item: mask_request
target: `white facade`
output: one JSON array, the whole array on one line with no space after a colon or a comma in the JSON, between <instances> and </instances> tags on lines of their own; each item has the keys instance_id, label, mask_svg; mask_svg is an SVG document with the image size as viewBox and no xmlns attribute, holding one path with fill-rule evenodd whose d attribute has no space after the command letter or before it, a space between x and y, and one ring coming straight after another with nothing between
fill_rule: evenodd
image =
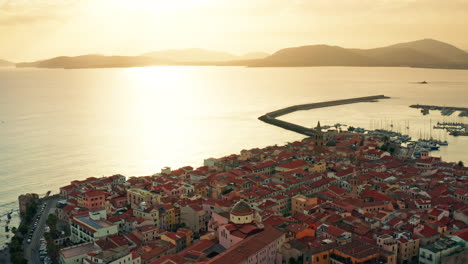
<instances>
[{"instance_id":1,"label":"white facade","mask_svg":"<svg viewBox=\"0 0 468 264\"><path fill-rule=\"evenodd\" d=\"M73 218L71 226L71 240L76 243L82 242L92 242L104 237L110 236L118 233L118 225L110 223L106 221L102 220L94 220L87 216L77 217Z\"/></svg>"}]
</instances>

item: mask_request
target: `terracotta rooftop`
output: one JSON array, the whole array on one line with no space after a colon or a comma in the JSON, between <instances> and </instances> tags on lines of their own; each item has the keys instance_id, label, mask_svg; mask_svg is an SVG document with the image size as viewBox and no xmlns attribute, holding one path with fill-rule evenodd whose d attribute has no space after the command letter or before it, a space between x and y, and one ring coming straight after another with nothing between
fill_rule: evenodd
<instances>
[{"instance_id":1,"label":"terracotta rooftop","mask_svg":"<svg viewBox=\"0 0 468 264\"><path fill-rule=\"evenodd\" d=\"M268 226L266 226L265 230L242 241L238 243L223 253L206 262L206 263L217 264L237 264L247 260L251 256L255 254L285 234L278 229Z\"/></svg>"},{"instance_id":2,"label":"terracotta rooftop","mask_svg":"<svg viewBox=\"0 0 468 264\"><path fill-rule=\"evenodd\" d=\"M250 205L243 201L240 201L236 203L231 210L231 214L240 215L250 214L253 213L253 209L250 206Z\"/></svg>"}]
</instances>

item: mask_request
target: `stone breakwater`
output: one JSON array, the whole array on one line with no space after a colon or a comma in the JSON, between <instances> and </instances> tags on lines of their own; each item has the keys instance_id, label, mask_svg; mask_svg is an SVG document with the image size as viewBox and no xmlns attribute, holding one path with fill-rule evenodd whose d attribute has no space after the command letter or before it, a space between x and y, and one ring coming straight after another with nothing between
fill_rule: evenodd
<instances>
[{"instance_id":1,"label":"stone breakwater","mask_svg":"<svg viewBox=\"0 0 468 264\"><path fill-rule=\"evenodd\" d=\"M319 108L350 104L364 102L375 102L380 99L386 99L391 98L384 95L377 95L373 96L361 97L347 99L337 100L322 102L306 104L296 105L284 108L271 112L265 114L259 117L258 119L264 122L292 131L308 136L313 136L318 132L313 129L305 127L292 123L277 119L279 117L296 111L305 110L309 110Z\"/></svg>"}]
</instances>

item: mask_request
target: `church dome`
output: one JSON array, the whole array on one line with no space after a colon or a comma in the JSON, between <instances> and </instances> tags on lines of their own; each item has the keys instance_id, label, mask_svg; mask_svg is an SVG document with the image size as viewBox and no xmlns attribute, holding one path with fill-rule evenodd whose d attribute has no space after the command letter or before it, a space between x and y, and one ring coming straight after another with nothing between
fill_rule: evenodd
<instances>
[{"instance_id":1,"label":"church dome","mask_svg":"<svg viewBox=\"0 0 468 264\"><path fill-rule=\"evenodd\" d=\"M247 203L243 201L239 201L232 208L230 213L234 215L246 215L253 214L253 209Z\"/></svg>"}]
</instances>

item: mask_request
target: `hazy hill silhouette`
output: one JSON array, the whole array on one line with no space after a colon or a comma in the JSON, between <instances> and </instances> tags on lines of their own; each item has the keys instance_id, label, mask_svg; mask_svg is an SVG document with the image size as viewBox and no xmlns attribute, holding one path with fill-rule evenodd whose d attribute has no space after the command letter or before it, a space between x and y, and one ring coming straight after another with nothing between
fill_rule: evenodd
<instances>
[{"instance_id":1,"label":"hazy hill silhouette","mask_svg":"<svg viewBox=\"0 0 468 264\"><path fill-rule=\"evenodd\" d=\"M73 57L63 56L57 57L50 59L33 62L19 63L16 64L17 67L27 67L50 68L93 68L128 67L134 67L156 65L166 65L172 63L172 61L164 60L141 56L108 56L91 54L89 55L85 55Z\"/></svg>"},{"instance_id":2,"label":"hazy hill silhouette","mask_svg":"<svg viewBox=\"0 0 468 264\"><path fill-rule=\"evenodd\" d=\"M260 67L263 66L329 66L342 65L351 66L374 65L376 64L375 60L366 56L337 46L319 45L313 45L311 46L306 46L282 49L269 56L264 59L256 60L248 64L248 66Z\"/></svg>"},{"instance_id":3,"label":"hazy hill silhouette","mask_svg":"<svg viewBox=\"0 0 468 264\"><path fill-rule=\"evenodd\" d=\"M14 63L4 60L0 59L0 67L2 67L13 66L14 64Z\"/></svg>"},{"instance_id":4,"label":"hazy hill silhouette","mask_svg":"<svg viewBox=\"0 0 468 264\"><path fill-rule=\"evenodd\" d=\"M429 39L397 44L385 47L372 49L347 49L334 46L320 45L306 46L283 49L278 51L264 59L252 61L247 63L248 66L255 67L301 66L398 66L421 67L444 68L468 68L468 53L449 44L435 40Z\"/></svg>"},{"instance_id":5,"label":"hazy hill silhouette","mask_svg":"<svg viewBox=\"0 0 468 264\"><path fill-rule=\"evenodd\" d=\"M142 54L145 56L118 56L86 55L74 57L60 57L28 63L17 63L16 67L65 68L92 68L115 67L136 67L156 65L206 65L229 66L272 67L319 66L389 66L393 67L404 66L411 67L468 69L468 53L450 44L431 39L424 39L411 42L397 44L385 47L370 49L351 49L326 45L314 45L282 49L270 55L263 53L250 53L243 56L237 56L229 53L199 49L169 50L158 51Z\"/></svg>"},{"instance_id":6,"label":"hazy hill silhouette","mask_svg":"<svg viewBox=\"0 0 468 264\"><path fill-rule=\"evenodd\" d=\"M141 55L144 56L151 57L161 59L165 59L177 62L217 62L239 60L243 60L258 59L267 57L270 54L259 52L254 52L239 56L225 52L215 51L195 48L193 49L165 50L149 52Z\"/></svg>"},{"instance_id":7,"label":"hazy hill silhouette","mask_svg":"<svg viewBox=\"0 0 468 264\"><path fill-rule=\"evenodd\" d=\"M419 40L411 42L396 44L386 48L407 48L411 49L437 57L443 58L452 61L456 62L460 61L466 62L468 59L468 54L464 51L450 44L439 41L432 39L422 39L424 40Z\"/></svg>"}]
</instances>

